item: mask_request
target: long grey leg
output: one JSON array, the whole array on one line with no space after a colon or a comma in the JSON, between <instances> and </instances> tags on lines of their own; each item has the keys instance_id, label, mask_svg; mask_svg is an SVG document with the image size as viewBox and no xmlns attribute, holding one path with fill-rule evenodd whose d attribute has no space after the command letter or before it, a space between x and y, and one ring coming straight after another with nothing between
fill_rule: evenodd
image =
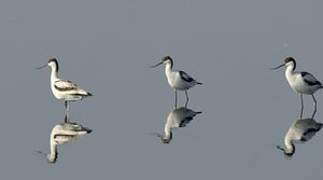
<instances>
[{"instance_id":1,"label":"long grey leg","mask_svg":"<svg viewBox=\"0 0 323 180\"><path fill-rule=\"evenodd\" d=\"M176 109L177 107L177 90L175 90L175 104L174 105Z\"/></svg>"},{"instance_id":2,"label":"long grey leg","mask_svg":"<svg viewBox=\"0 0 323 180\"><path fill-rule=\"evenodd\" d=\"M185 107L187 107L189 100L188 94L187 90L185 90L186 100Z\"/></svg>"},{"instance_id":3,"label":"long grey leg","mask_svg":"<svg viewBox=\"0 0 323 180\"><path fill-rule=\"evenodd\" d=\"M300 94L301 104L301 110L300 115L300 119L302 119L303 115L304 106L303 101L303 96L304 95Z\"/></svg>"},{"instance_id":4,"label":"long grey leg","mask_svg":"<svg viewBox=\"0 0 323 180\"><path fill-rule=\"evenodd\" d=\"M314 110L312 115L312 119L314 119L314 117L317 111L317 102L313 94L312 96L314 103Z\"/></svg>"}]
</instances>

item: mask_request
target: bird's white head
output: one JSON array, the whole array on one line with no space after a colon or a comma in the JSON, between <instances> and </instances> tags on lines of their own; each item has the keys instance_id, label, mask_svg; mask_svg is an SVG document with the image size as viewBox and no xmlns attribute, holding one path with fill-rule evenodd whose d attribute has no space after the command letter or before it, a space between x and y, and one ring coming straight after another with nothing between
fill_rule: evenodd
<instances>
[{"instance_id":1,"label":"bird's white head","mask_svg":"<svg viewBox=\"0 0 323 180\"><path fill-rule=\"evenodd\" d=\"M157 64L153 66L150 66L153 68L157 67L162 64L166 64L164 65L168 64L172 67L171 68L173 67L173 60L170 56L166 56L164 57L160 60L162 61Z\"/></svg>"},{"instance_id":2,"label":"bird's white head","mask_svg":"<svg viewBox=\"0 0 323 180\"><path fill-rule=\"evenodd\" d=\"M292 57L287 57L286 59L285 57L283 64L280 65L274 68L271 69L274 70L275 70L280 68L284 66L289 67L293 67L293 70L297 69L296 68L296 60Z\"/></svg>"}]
</instances>

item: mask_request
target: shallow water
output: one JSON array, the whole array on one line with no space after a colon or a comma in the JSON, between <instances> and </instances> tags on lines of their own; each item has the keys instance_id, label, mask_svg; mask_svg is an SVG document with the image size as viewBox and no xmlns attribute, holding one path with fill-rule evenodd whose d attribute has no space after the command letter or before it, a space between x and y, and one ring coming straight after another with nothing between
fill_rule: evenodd
<instances>
[{"instance_id":1,"label":"shallow water","mask_svg":"<svg viewBox=\"0 0 323 180\"><path fill-rule=\"evenodd\" d=\"M321 52L322 32L322 2L291 0L282 2L278 0L263 2L254 0L240 1L141 1L73 1L2 1L0 8L0 22L2 26L0 37L1 58L0 65L1 94L0 111L2 121L0 132L2 177L9 179L56 179L60 178L87 179L98 177L114 179L208 179L212 178L223 179L322 179L323 158L321 154L323 144L321 131L309 142L298 147L292 160L286 160L281 152L276 149L276 145L281 143L290 124L299 116L299 97L289 88L282 71L273 72L268 69L281 63L285 56L294 56L298 63L298 69L311 72L319 79L323 79ZM33 154L35 150L49 151L49 135L52 127L64 119L64 105L53 98L49 88L49 74L46 69L37 72L34 68L47 62L48 57L59 57L61 77L73 81L93 93L93 97L71 104L72 119L94 131L75 142L61 147L58 162L54 165L48 165L45 159ZM190 100L187 108L204 112L184 129L175 130L176 136L169 145L163 144L149 133L162 132L168 113L173 109L174 95L166 81L163 68L155 69L148 68L166 55L171 55L174 60L174 67L185 71L204 84L189 90ZM311 97L305 97L305 117L311 116L312 106ZM316 120L321 122L321 91L316 94L319 103ZM185 104L185 93L179 93L179 106Z\"/></svg>"}]
</instances>

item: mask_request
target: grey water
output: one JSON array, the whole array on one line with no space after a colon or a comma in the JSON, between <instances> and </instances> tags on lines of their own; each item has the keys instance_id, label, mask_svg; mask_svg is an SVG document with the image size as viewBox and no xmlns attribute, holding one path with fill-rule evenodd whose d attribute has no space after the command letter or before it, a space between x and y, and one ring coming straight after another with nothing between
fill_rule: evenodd
<instances>
[{"instance_id":1,"label":"grey water","mask_svg":"<svg viewBox=\"0 0 323 180\"><path fill-rule=\"evenodd\" d=\"M323 155L323 135L320 131L312 140L298 147L293 159L287 160L276 147L282 140L291 123L298 118L300 103L298 97L287 84L283 71L271 71L270 68L280 64L286 56L294 56L297 62L297 69L312 72L319 80L323 81L322 40L322 1L282 0L265 1L253 0L238 1L180 0L150 1L138 0L80 1L18 0L2 0L0 4L0 80L1 84L0 103L1 124L0 129L0 166L2 179L91 179L95 178L124 179L263 179L322 179ZM47 164L46 160L33 154L34 150L48 151L50 131L54 125L64 120L64 105L52 96L49 86L49 72L45 69L38 71L34 69L47 62L49 57L58 57L60 65L60 77L73 81L92 93L93 97L71 104L71 118L94 131L73 143L60 147L57 164ZM169 112L173 110L174 94L167 84L163 68L154 69L148 68L167 54L174 58L174 68L185 71L203 84L189 90L190 101L187 108L204 112L184 129L176 129L176 136L170 144L165 145L148 134L155 131L161 132ZM322 92L317 92L318 110L316 121L322 122ZM305 118L310 116L313 108L311 98L305 96ZM179 93L179 105L185 104L185 93Z\"/></svg>"}]
</instances>

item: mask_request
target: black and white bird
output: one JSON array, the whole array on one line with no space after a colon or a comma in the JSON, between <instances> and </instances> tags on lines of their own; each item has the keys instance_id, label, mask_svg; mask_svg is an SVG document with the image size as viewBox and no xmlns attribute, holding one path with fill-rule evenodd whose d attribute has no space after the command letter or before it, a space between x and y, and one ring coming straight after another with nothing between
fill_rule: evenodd
<instances>
[{"instance_id":1,"label":"black and white bird","mask_svg":"<svg viewBox=\"0 0 323 180\"><path fill-rule=\"evenodd\" d=\"M310 95L312 96L314 103L314 109L312 117L313 119L317 111L317 102L314 96L315 92L323 87L320 81L319 81L311 74L307 72L297 72L295 71L296 67L296 62L294 58L292 57L287 57L284 61L284 63L278 67L272 68L273 70L278 69L284 66L286 66L285 76L290 86L294 91L300 95L301 105L300 119L302 119L304 106L303 103L303 94Z\"/></svg>"},{"instance_id":2,"label":"black and white bird","mask_svg":"<svg viewBox=\"0 0 323 180\"><path fill-rule=\"evenodd\" d=\"M42 66L36 69L41 69L48 66L49 67L51 71L50 80L50 85L53 95L59 100L63 100L65 103L65 113L68 114L69 112L69 102L72 101L77 101L81 100L86 97L92 96L92 94L82 89L76 84L68 80L63 80L58 77L58 73L59 67L58 62L56 58L53 58L49 60L47 64Z\"/></svg>"},{"instance_id":3,"label":"black and white bird","mask_svg":"<svg viewBox=\"0 0 323 180\"><path fill-rule=\"evenodd\" d=\"M169 144L172 139L173 139L173 135L172 130L175 128L181 128L186 127L186 125L190 123L196 115L203 113L201 112L196 112L192 110L185 107L181 107L171 111L168 115L167 120L164 127L164 133L162 134L156 133L152 134L160 138L162 143L167 144Z\"/></svg>"},{"instance_id":4,"label":"black and white bird","mask_svg":"<svg viewBox=\"0 0 323 180\"><path fill-rule=\"evenodd\" d=\"M300 119L295 121L291 126L287 132L284 139L284 145L282 146L277 146L278 149L284 152L285 155L291 157L295 152L295 144L293 143L300 142L305 142L309 140L322 128L323 124L319 123L314 120L310 118L306 119Z\"/></svg>"},{"instance_id":5,"label":"black and white bird","mask_svg":"<svg viewBox=\"0 0 323 180\"><path fill-rule=\"evenodd\" d=\"M50 137L50 153L46 154L40 151L36 151L40 154L45 155L48 161L48 163L56 163L56 162L58 155L58 145L61 145L78 139L79 137L92 132L92 130L84 127L82 125L75 123L69 122L67 123L62 123L57 125L52 129Z\"/></svg>"},{"instance_id":6,"label":"black and white bird","mask_svg":"<svg viewBox=\"0 0 323 180\"><path fill-rule=\"evenodd\" d=\"M165 64L165 72L167 79L168 83L170 86L170 87L174 89L175 93L175 108L177 105L177 90L184 91L185 91L186 99L186 106L189 100L189 99L187 91L189 89L196 85L201 85L203 84L199 82L194 79L185 72L183 71L179 71L173 70L173 60L170 56L166 56L162 58L161 62L151 67L154 68L162 64Z\"/></svg>"}]
</instances>

